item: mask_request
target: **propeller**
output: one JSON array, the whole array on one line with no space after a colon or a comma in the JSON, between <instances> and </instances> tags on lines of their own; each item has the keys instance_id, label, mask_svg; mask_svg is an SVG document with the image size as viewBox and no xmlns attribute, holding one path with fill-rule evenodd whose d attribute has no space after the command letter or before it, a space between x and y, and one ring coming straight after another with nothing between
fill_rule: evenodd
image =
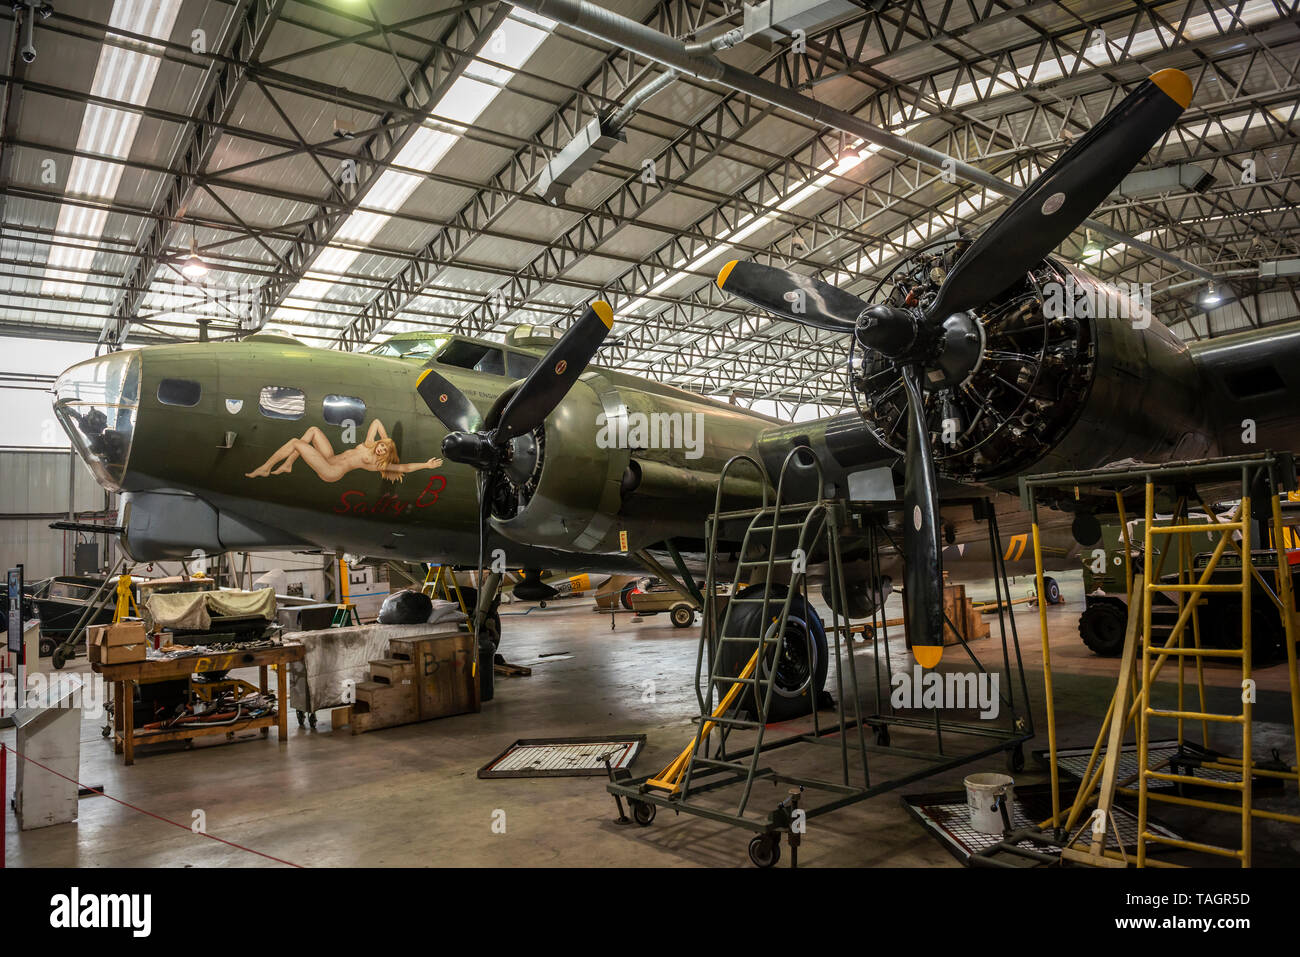
<instances>
[{"instance_id":1,"label":"propeller","mask_svg":"<svg viewBox=\"0 0 1300 957\"><path fill-rule=\"evenodd\" d=\"M515 456L515 440L534 431L559 404L583 372L613 325L613 311L605 301L591 301L582 315L562 335L508 399L492 427L486 429L475 405L449 380L432 366L423 370L417 380L416 391L434 416L449 430L442 443L442 452L448 460L473 466L478 472L479 521L478 568L481 582L492 504L503 472ZM474 617L476 640L479 624L486 614L485 608Z\"/></svg>"},{"instance_id":2,"label":"propeller","mask_svg":"<svg viewBox=\"0 0 1300 957\"><path fill-rule=\"evenodd\" d=\"M941 660L943 646L942 581L935 469L924 405L924 391L953 388L964 382L978 366L984 351L983 330L970 311L996 299L1069 236L1147 153L1190 103L1193 84L1184 72L1168 68L1151 75L1049 166L964 252L944 277L934 297L925 307L908 300L907 307L869 303L822 280L754 262L729 261L716 279L720 289L785 319L826 330L853 334L858 343L897 365L908 408L904 495L905 598L913 653L922 666L933 667Z\"/></svg>"}]
</instances>

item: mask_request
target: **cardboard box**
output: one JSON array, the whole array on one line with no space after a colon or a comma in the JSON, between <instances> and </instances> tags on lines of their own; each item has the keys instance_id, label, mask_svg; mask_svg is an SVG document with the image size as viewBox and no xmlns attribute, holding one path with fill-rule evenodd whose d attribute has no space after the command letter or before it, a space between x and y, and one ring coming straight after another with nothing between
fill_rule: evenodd
<instances>
[{"instance_id":1,"label":"cardboard box","mask_svg":"<svg viewBox=\"0 0 1300 957\"><path fill-rule=\"evenodd\" d=\"M101 664L108 665L137 662L146 660L148 646L147 642L142 641L134 644L124 645L114 645L100 646Z\"/></svg>"},{"instance_id":2,"label":"cardboard box","mask_svg":"<svg viewBox=\"0 0 1300 957\"><path fill-rule=\"evenodd\" d=\"M125 620L116 624L91 626L87 634L87 657L91 664L106 665L142 661L146 659L150 644L143 621L137 620Z\"/></svg>"},{"instance_id":3,"label":"cardboard box","mask_svg":"<svg viewBox=\"0 0 1300 957\"><path fill-rule=\"evenodd\" d=\"M99 625L90 626L87 631L87 640L88 644L98 643L115 646L139 643L148 639L144 623L141 619L126 619L115 624Z\"/></svg>"}]
</instances>

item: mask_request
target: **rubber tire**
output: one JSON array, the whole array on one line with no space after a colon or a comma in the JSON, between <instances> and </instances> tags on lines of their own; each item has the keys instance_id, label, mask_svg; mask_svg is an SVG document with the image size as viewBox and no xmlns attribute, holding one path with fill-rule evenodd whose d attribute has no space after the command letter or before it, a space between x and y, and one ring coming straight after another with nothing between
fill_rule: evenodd
<instances>
[{"instance_id":1,"label":"rubber tire","mask_svg":"<svg viewBox=\"0 0 1300 957\"><path fill-rule=\"evenodd\" d=\"M61 670L65 665L68 659L61 645L54 650L51 663L56 670Z\"/></svg>"},{"instance_id":2,"label":"rubber tire","mask_svg":"<svg viewBox=\"0 0 1300 957\"><path fill-rule=\"evenodd\" d=\"M1084 644L1100 657L1118 657L1122 652L1127 623L1128 612L1125 605L1118 601L1097 601L1089 604L1079 618L1079 633Z\"/></svg>"},{"instance_id":3,"label":"rubber tire","mask_svg":"<svg viewBox=\"0 0 1300 957\"><path fill-rule=\"evenodd\" d=\"M765 869L773 867L779 862L781 854L780 834L762 834L754 837L749 844L748 851L751 862L757 867Z\"/></svg>"},{"instance_id":4,"label":"rubber tire","mask_svg":"<svg viewBox=\"0 0 1300 957\"><path fill-rule=\"evenodd\" d=\"M630 598L631 594L636 590L636 582L627 582L620 591L619 602L624 609L631 611L633 608Z\"/></svg>"},{"instance_id":5,"label":"rubber tire","mask_svg":"<svg viewBox=\"0 0 1300 957\"><path fill-rule=\"evenodd\" d=\"M813 641L817 664L811 683L796 697L785 697L774 688L768 722L779 722L809 714L824 687L828 668L828 646L825 631L820 617L804 595L792 599L790 610L791 618L799 618L807 622ZM754 652L754 646L746 642L728 642L722 646L716 671L720 675L739 675ZM739 605L731 618L731 635L758 637L762 603L755 602ZM758 715L751 686L741 697L739 707L751 715ZM775 584L771 588L772 605L778 612L788 586ZM764 585L758 584L746 587L734 597L762 597ZM720 684L719 693L725 695L726 687Z\"/></svg>"},{"instance_id":6,"label":"rubber tire","mask_svg":"<svg viewBox=\"0 0 1300 957\"><path fill-rule=\"evenodd\" d=\"M1054 605L1063 603L1059 584L1056 579L1049 577L1044 577L1044 590L1046 594L1046 600L1048 605Z\"/></svg>"},{"instance_id":7,"label":"rubber tire","mask_svg":"<svg viewBox=\"0 0 1300 957\"><path fill-rule=\"evenodd\" d=\"M650 802L629 800L633 814L633 818L638 825L642 827L647 827L651 825L655 818L657 813L657 806Z\"/></svg>"},{"instance_id":8,"label":"rubber tire","mask_svg":"<svg viewBox=\"0 0 1300 957\"><path fill-rule=\"evenodd\" d=\"M684 604L675 606L670 610L670 618L674 627L681 628L689 628L694 624L695 618L695 611L689 606Z\"/></svg>"}]
</instances>

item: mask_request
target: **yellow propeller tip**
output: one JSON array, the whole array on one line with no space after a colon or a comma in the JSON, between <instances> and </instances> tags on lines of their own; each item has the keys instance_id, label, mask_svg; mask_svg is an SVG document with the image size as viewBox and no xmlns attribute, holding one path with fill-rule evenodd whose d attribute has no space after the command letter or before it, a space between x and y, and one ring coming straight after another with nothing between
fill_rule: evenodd
<instances>
[{"instance_id":1,"label":"yellow propeller tip","mask_svg":"<svg viewBox=\"0 0 1300 957\"><path fill-rule=\"evenodd\" d=\"M596 300L590 304L592 309L605 325L607 329L612 329L613 317L613 312L611 307L607 302Z\"/></svg>"},{"instance_id":2,"label":"yellow propeller tip","mask_svg":"<svg viewBox=\"0 0 1300 957\"><path fill-rule=\"evenodd\" d=\"M1193 89L1192 81L1186 73L1178 69L1169 68L1160 71L1150 76L1149 80L1184 109L1188 107L1191 101Z\"/></svg>"},{"instance_id":3,"label":"yellow propeller tip","mask_svg":"<svg viewBox=\"0 0 1300 957\"><path fill-rule=\"evenodd\" d=\"M724 265L720 271L717 278L716 283L719 289L723 289L724 285L732 270L737 264L739 260L731 260Z\"/></svg>"},{"instance_id":4,"label":"yellow propeller tip","mask_svg":"<svg viewBox=\"0 0 1300 957\"><path fill-rule=\"evenodd\" d=\"M424 369L420 374L417 379L416 387L420 387L419 386L429 374L433 370L429 369Z\"/></svg>"},{"instance_id":5,"label":"yellow propeller tip","mask_svg":"<svg viewBox=\"0 0 1300 957\"><path fill-rule=\"evenodd\" d=\"M934 668L942 658L943 646L935 646L912 644L912 653L917 662L926 668Z\"/></svg>"}]
</instances>

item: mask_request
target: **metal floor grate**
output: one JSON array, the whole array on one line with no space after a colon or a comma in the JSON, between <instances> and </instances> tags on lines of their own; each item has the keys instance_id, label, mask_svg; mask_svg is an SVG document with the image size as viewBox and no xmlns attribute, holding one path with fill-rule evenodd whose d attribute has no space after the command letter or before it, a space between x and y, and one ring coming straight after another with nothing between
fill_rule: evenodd
<instances>
[{"instance_id":1,"label":"metal floor grate","mask_svg":"<svg viewBox=\"0 0 1300 957\"><path fill-rule=\"evenodd\" d=\"M972 827L965 792L953 791L933 794L911 795L902 797L905 808L963 864L974 854L993 847L1001 842L1001 836L978 831ZM1030 786L1016 791L1010 816L1013 829L1034 827L1052 815L1049 786ZM1136 815L1117 806L1111 814L1120 838L1128 852L1135 851L1138 831ZM1059 854L1060 848L1054 845L1042 845L1028 840L1019 842L1018 847L1053 855ZM1085 849L1091 842L1091 830L1085 827L1074 846ZM1154 832L1170 837L1179 836L1164 826L1148 822Z\"/></svg>"},{"instance_id":2,"label":"metal floor grate","mask_svg":"<svg viewBox=\"0 0 1300 957\"><path fill-rule=\"evenodd\" d=\"M520 739L478 771L478 778L517 778L606 775L604 758L608 756L610 765L614 769L630 768L645 743L645 735L617 735L579 738Z\"/></svg>"},{"instance_id":3,"label":"metal floor grate","mask_svg":"<svg viewBox=\"0 0 1300 957\"><path fill-rule=\"evenodd\" d=\"M1081 780L1086 771L1092 747L1057 750L1058 764L1061 770L1077 781ZM1156 768L1164 765L1167 769L1169 760L1179 756L1179 745L1175 739L1149 743L1149 767ZM1122 782L1132 779L1135 787L1138 768L1136 743L1122 746L1118 767L1117 780ZM1182 765L1182 770L1191 779L1228 782L1239 781L1242 776L1227 771ZM1182 749L1184 754L1193 759L1209 757L1209 753L1189 742L1184 742ZM1171 789L1179 786L1174 782L1151 779L1148 784L1149 789ZM1046 766L1047 756L1045 751L1034 751L1034 758ZM1098 758L1099 762L1105 758L1104 748Z\"/></svg>"}]
</instances>

